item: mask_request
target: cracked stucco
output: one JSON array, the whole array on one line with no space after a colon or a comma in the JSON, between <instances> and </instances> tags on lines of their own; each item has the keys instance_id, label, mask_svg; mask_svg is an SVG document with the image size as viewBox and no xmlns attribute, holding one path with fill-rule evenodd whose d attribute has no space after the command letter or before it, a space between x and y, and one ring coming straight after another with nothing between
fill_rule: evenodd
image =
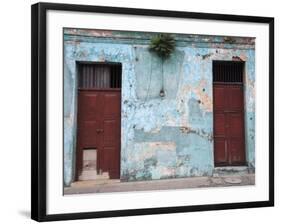
<instances>
[{"instance_id":1,"label":"cracked stucco","mask_svg":"<svg viewBox=\"0 0 281 224\"><path fill-rule=\"evenodd\" d=\"M76 61L109 61L122 63L121 159L121 180L161 179L175 177L200 176L212 175L214 167L213 148L212 64L212 60L232 60L238 58L245 61L245 111L246 155L249 166L254 167L255 163L255 64L254 38L234 38L229 41L223 37L192 35L175 35L177 43L176 49L169 59L163 63L163 76L161 70L161 61L148 50L149 38L153 34L136 32L108 31L69 29L64 29L64 184L69 185L73 180L75 169L76 122L77 100L76 95L77 89ZM159 93L162 87L162 78L166 97L160 97Z\"/></svg>"}]
</instances>

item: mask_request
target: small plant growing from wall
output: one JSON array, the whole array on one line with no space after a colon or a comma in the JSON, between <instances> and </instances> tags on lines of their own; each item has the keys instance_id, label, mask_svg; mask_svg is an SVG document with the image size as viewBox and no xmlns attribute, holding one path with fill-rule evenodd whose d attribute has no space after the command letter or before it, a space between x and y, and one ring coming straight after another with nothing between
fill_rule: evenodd
<instances>
[{"instance_id":1,"label":"small plant growing from wall","mask_svg":"<svg viewBox=\"0 0 281 224\"><path fill-rule=\"evenodd\" d=\"M175 48L175 39L169 34L160 34L152 38L150 44L149 49L154 52L160 57L161 61L162 80L162 87L160 91L160 96L163 97L165 96L164 87L163 67L164 61L168 59L174 50Z\"/></svg>"}]
</instances>

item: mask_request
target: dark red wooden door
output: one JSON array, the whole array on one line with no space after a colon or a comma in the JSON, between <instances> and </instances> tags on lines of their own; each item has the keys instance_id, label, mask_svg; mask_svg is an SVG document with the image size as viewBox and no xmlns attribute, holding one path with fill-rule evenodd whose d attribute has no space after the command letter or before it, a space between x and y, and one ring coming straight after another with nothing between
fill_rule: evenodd
<instances>
[{"instance_id":1,"label":"dark red wooden door","mask_svg":"<svg viewBox=\"0 0 281 224\"><path fill-rule=\"evenodd\" d=\"M111 178L120 178L120 127L121 107L120 103L121 99L121 95L120 91L107 91L100 93L100 105L99 103L101 117L100 118L100 128L101 126L100 142L98 151L99 155L99 168L103 171L108 171Z\"/></svg>"},{"instance_id":2,"label":"dark red wooden door","mask_svg":"<svg viewBox=\"0 0 281 224\"><path fill-rule=\"evenodd\" d=\"M90 89L78 90L78 114L77 137L77 166L76 179L82 173L83 154L83 150L88 149L97 149L97 171L108 172L111 179L112 178L120 178L120 121L121 107L120 89L96 90Z\"/></svg>"},{"instance_id":3,"label":"dark red wooden door","mask_svg":"<svg viewBox=\"0 0 281 224\"><path fill-rule=\"evenodd\" d=\"M215 164L216 166L239 165L245 165L244 121L244 110L243 89L243 85L227 84L214 84L213 88L214 94L214 148Z\"/></svg>"}]
</instances>

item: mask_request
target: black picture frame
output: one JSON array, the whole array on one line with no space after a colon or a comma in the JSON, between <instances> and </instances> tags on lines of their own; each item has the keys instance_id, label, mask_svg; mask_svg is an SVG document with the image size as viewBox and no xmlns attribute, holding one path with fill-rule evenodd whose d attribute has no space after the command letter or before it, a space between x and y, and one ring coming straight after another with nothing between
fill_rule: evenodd
<instances>
[{"instance_id":1,"label":"black picture frame","mask_svg":"<svg viewBox=\"0 0 281 224\"><path fill-rule=\"evenodd\" d=\"M274 18L268 17L263 17L219 14L201 13L178 11L171 11L144 9L112 7L82 5L47 3L38 3L33 5L32 4L31 23L32 28L31 33L31 39L32 43L31 50L31 56L32 62L31 67L32 87L31 91L32 95L31 116L32 135L31 174L31 218L37 221L71 220L78 219L94 218L126 216L186 212L214 210L263 207L274 206ZM89 12L147 16L178 18L200 19L222 21L247 22L269 24L269 123L269 200L265 201L234 203L214 204L190 206L164 207L139 209L90 212L80 213L54 214L50 215L46 213L46 175L46 146L47 142L46 133L47 124L46 85L46 38L47 34L46 27L46 14L48 10L57 10L81 12Z\"/></svg>"}]
</instances>

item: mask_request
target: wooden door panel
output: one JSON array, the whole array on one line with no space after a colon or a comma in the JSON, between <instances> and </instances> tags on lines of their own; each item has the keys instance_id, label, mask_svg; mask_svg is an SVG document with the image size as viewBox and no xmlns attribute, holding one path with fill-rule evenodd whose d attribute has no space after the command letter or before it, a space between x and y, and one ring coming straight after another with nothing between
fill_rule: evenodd
<instances>
[{"instance_id":1,"label":"wooden door panel","mask_svg":"<svg viewBox=\"0 0 281 224\"><path fill-rule=\"evenodd\" d=\"M226 109L230 111L232 111L230 110L236 111L234 110L239 111L243 109L243 90L242 86L238 85L239 86L228 86L224 89L226 90L225 93L227 100Z\"/></svg>"},{"instance_id":2,"label":"wooden door panel","mask_svg":"<svg viewBox=\"0 0 281 224\"><path fill-rule=\"evenodd\" d=\"M243 136L244 131L244 127L243 114L238 112L236 113L230 113L228 116L228 122L227 126L229 127L228 130L228 136L229 138L236 137L242 138Z\"/></svg>"},{"instance_id":3,"label":"wooden door panel","mask_svg":"<svg viewBox=\"0 0 281 224\"><path fill-rule=\"evenodd\" d=\"M79 116L82 120L83 121L91 121L96 120L98 119L99 107L97 106L98 104L98 94L94 92L80 91L78 95L79 95L79 100L78 98L79 103L78 110Z\"/></svg>"},{"instance_id":4,"label":"wooden door panel","mask_svg":"<svg viewBox=\"0 0 281 224\"><path fill-rule=\"evenodd\" d=\"M103 152L101 156L102 158L102 163L101 167L104 173L105 172L109 172L110 177L112 176L112 172L116 170L117 172L116 167L118 162L117 158L118 158L117 154L117 150L116 147L104 147L103 150Z\"/></svg>"},{"instance_id":5,"label":"wooden door panel","mask_svg":"<svg viewBox=\"0 0 281 224\"><path fill-rule=\"evenodd\" d=\"M85 148L97 148L98 144L97 138L98 138L96 131L98 128L98 123L95 121L86 121L82 123L80 128L79 126L79 130L82 132L81 135L82 147Z\"/></svg>"},{"instance_id":6,"label":"wooden door panel","mask_svg":"<svg viewBox=\"0 0 281 224\"><path fill-rule=\"evenodd\" d=\"M77 137L76 170L76 179L78 179L83 169L83 149L93 149L98 147L98 137L96 131L99 122L98 118L99 108L97 107L98 103L98 94L94 92L84 91L78 91L78 109L77 116L78 114L77 121L78 121L77 126Z\"/></svg>"},{"instance_id":7,"label":"wooden door panel","mask_svg":"<svg viewBox=\"0 0 281 224\"><path fill-rule=\"evenodd\" d=\"M112 93L104 93L103 97L104 105L104 116L119 116L120 114L120 106L121 108L120 101L120 92L114 92Z\"/></svg>"},{"instance_id":8,"label":"wooden door panel","mask_svg":"<svg viewBox=\"0 0 281 224\"><path fill-rule=\"evenodd\" d=\"M110 178L120 178L120 143L121 133L120 135L121 128L120 123L121 125L121 95L120 91L115 91L113 92L104 92L101 97L102 101L103 117L101 122L103 131L102 135L101 148L101 157L104 158L101 164L103 171L109 172Z\"/></svg>"},{"instance_id":9,"label":"wooden door panel","mask_svg":"<svg viewBox=\"0 0 281 224\"><path fill-rule=\"evenodd\" d=\"M120 91L92 90L83 90L78 92L78 116L77 139L77 173L76 177L78 177L82 170L83 150L87 148L93 148L97 149L97 171L109 172L110 178L120 178L120 133L121 129L120 125L121 121L121 96Z\"/></svg>"},{"instance_id":10,"label":"wooden door panel","mask_svg":"<svg viewBox=\"0 0 281 224\"><path fill-rule=\"evenodd\" d=\"M104 147L109 146L113 146L117 144L118 140L117 141L118 134L115 129L118 128L118 124L117 124L116 120L105 120L103 123L103 128L104 132L103 139L103 143Z\"/></svg>"},{"instance_id":11,"label":"wooden door panel","mask_svg":"<svg viewBox=\"0 0 281 224\"><path fill-rule=\"evenodd\" d=\"M215 156L215 161L216 165L225 164L228 162L228 159L226 147L226 142L225 138L216 138L216 140L214 144L215 149L216 149L214 154Z\"/></svg>"},{"instance_id":12,"label":"wooden door panel","mask_svg":"<svg viewBox=\"0 0 281 224\"><path fill-rule=\"evenodd\" d=\"M242 138L233 138L228 141L228 146L230 154L229 158L232 165L242 165L244 163L245 157L243 142L241 139Z\"/></svg>"},{"instance_id":13,"label":"wooden door panel","mask_svg":"<svg viewBox=\"0 0 281 224\"><path fill-rule=\"evenodd\" d=\"M214 118L215 122L214 127L215 136L218 137L225 137L226 132L225 128L225 124L226 120L225 115L224 113L215 113Z\"/></svg>"},{"instance_id":14,"label":"wooden door panel","mask_svg":"<svg viewBox=\"0 0 281 224\"><path fill-rule=\"evenodd\" d=\"M112 149L111 151L109 147L103 147L101 155L101 165L100 165L103 172L109 172L109 167L112 159L111 158L111 154L110 156Z\"/></svg>"},{"instance_id":15,"label":"wooden door panel","mask_svg":"<svg viewBox=\"0 0 281 224\"><path fill-rule=\"evenodd\" d=\"M241 85L237 85L223 84L214 84L213 88L214 94L214 144L215 166L223 165L241 165L245 163L245 157L244 134L244 110L243 89Z\"/></svg>"},{"instance_id":16,"label":"wooden door panel","mask_svg":"<svg viewBox=\"0 0 281 224\"><path fill-rule=\"evenodd\" d=\"M111 157L109 165L109 169L110 177L114 179L119 178L120 178L120 152L119 154L118 150L114 149L112 150L112 154L110 154Z\"/></svg>"},{"instance_id":17,"label":"wooden door panel","mask_svg":"<svg viewBox=\"0 0 281 224\"><path fill-rule=\"evenodd\" d=\"M225 96L224 92L225 92L224 88L221 86L214 86L213 90L214 92L214 106L215 110L223 110L225 107Z\"/></svg>"},{"instance_id":18,"label":"wooden door panel","mask_svg":"<svg viewBox=\"0 0 281 224\"><path fill-rule=\"evenodd\" d=\"M96 130L98 127L99 120L98 112L99 114L98 101L98 94L94 92L81 91L80 93L79 91L79 97L78 99L79 103L78 110L78 130L81 137L80 142L81 142L80 146L83 148L96 148L97 146L97 140L98 136L97 135Z\"/></svg>"}]
</instances>

